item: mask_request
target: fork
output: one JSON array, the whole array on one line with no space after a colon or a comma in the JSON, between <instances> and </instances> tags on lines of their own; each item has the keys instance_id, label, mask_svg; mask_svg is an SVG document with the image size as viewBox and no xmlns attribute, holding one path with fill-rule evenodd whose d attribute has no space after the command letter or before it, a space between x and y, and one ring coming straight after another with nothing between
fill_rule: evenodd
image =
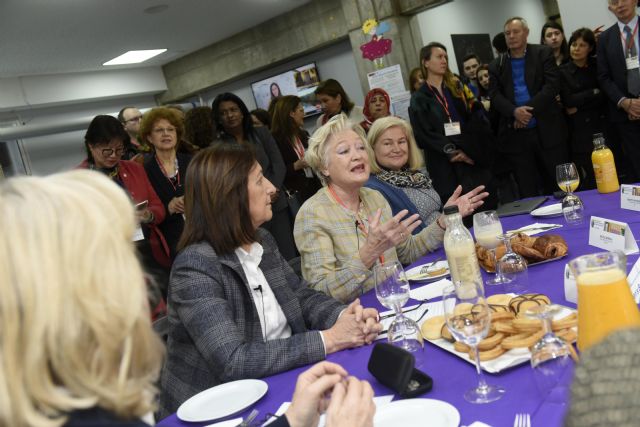
<instances>
[{"instance_id":1,"label":"fork","mask_svg":"<svg viewBox=\"0 0 640 427\"><path fill-rule=\"evenodd\" d=\"M426 315L429 310L428 308L427 308L418 319L415 320L416 324L417 323ZM380 333L379 331L379 335L386 334L388 331L388 329L384 330L383 329Z\"/></svg>"},{"instance_id":2,"label":"fork","mask_svg":"<svg viewBox=\"0 0 640 427\"><path fill-rule=\"evenodd\" d=\"M258 411L257 409L253 409L250 413L237 427L246 427L250 426L253 421L257 416L259 412Z\"/></svg>"},{"instance_id":3,"label":"fork","mask_svg":"<svg viewBox=\"0 0 640 427\"><path fill-rule=\"evenodd\" d=\"M421 267L419 275L420 274L425 274L429 272L427 271L431 268L444 257L440 256L430 263L425 265L422 267Z\"/></svg>"},{"instance_id":4,"label":"fork","mask_svg":"<svg viewBox=\"0 0 640 427\"><path fill-rule=\"evenodd\" d=\"M517 413L515 417L513 427L531 427L530 413Z\"/></svg>"}]
</instances>

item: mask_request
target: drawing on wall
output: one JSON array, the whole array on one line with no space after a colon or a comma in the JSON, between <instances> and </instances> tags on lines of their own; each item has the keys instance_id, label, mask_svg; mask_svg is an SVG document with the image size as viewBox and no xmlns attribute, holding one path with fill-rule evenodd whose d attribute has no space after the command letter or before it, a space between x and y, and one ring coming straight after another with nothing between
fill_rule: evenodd
<instances>
[{"instance_id":1,"label":"drawing on wall","mask_svg":"<svg viewBox=\"0 0 640 427\"><path fill-rule=\"evenodd\" d=\"M490 63L494 58L493 49L491 43L491 38L489 34L452 34L451 37L454 48L455 57L459 72L462 73L463 67L463 58L469 54L474 53L479 57L481 63Z\"/></svg>"}]
</instances>

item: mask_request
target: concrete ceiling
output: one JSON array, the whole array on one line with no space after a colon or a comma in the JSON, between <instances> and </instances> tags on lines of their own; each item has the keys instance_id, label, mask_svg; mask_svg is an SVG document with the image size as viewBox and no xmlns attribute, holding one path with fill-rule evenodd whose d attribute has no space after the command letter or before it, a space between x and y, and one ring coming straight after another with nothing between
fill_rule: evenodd
<instances>
[{"instance_id":1,"label":"concrete ceiling","mask_svg":"<svg viewBox=\"0 0 640 427\"><path fill-rule=\"evenodd\" d=\"M0 78L45 74L96 71L108 69L145 67L163 65L180 57L235 34L302 5L311 0L0 0ZM104 67L103 63L129 50L153 49L166 48L167 52L141 64L124 66ZM144 11L154 7L160 10L154 13Z\"/></svg>"}]
</instances>

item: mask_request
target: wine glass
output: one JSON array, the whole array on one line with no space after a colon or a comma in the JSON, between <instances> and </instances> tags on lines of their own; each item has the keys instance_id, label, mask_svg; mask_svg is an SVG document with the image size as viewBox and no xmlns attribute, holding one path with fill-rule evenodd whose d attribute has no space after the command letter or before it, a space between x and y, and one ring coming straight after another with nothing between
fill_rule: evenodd
<instances>
[{"instance_id":1,"label":"wine glass","mask_svg":"<svg viewBox=\"0 0 640 427\"><path fill-rule=\"evenodd\" d=\"M566 191L567 194L562 202L562 211L568 224L575 225L582 223L583 217L584 207L580 198L573 193L579 185L580 179L575 163L565 163L556 166L556 180L561 190Z\"/></svg>"},{"instance_id":2,"label":"wine glass","mask_svg":"<svg viewBox=\"0 0 640 427\"><path fill-rule=\"evenodd\" d=\"M473 349L479 382L478 387L466 391L464 395L465 400L472 403L488 403L500 399L505 392L504 388L486 383L481 369L478 345L487 335L491 324L491 311L484 297L482 282L478 281L456 281L454 285L447 286L443 291L444 314L447 326L455 339L467 345Z\"/></svg>"},{"instance_id":3,"label":"wine glass","mask_svg":"<svg viewBox=\"0 0 640 427\"><path fill-rule=\"evenodd\" d=\"M563 309L557 305L543 305L530 308L524 313L529 317L541 319L544 335L531 349L531 365L533 369L535 381L539 390L544 396L553 395L555 391L560 391L563 395L565 390L558 390L559 381L564 371L571 363L571 353L567 343L552 332L552 318ZM565 396L557 396L561 399Z\"/></svg>"},{"instance_id":4,"label":"wine glass","mask_svg":"<svg viewBox=\"0 0 640 427\"><path fill-rule=\"evenodd\" d=\"M496 276L492 279L488 279L485 283L488 285L496 285L505 283L505 280L496 261L496 248L500 245L500 240L496 237L504 233L502 225L496 211L491 210L477 213L473 215L473 228L475 237L478 244L490 251L496 271Z\"/></svg>"},{"instance_id":5,"label":"wine glass","mask_svg":"<svg viewBox=\"0 0 640 427\"><path fill-rule=\"evenodd\" d=\"M528 268L526 260L520 255L513 251L511 244L511 240L513 233L498 235L498 239L504 243L506 251L502 258L497 263L504 279L504 289L506 293L512 293L521 294L526 292L529 286L528 273Z\"/></svg>"},{"instance_id":6,"label":"wine glass","mask_svg":"<svg viewBox=\"0 0 640 427\"><path fill-rule=\"evenodd\" d=\"M389 261L384 263L375 265L374 270L374 274L376 295L381 304L386 307L395 311L395 317L388 329L388 340L391 344L396 345L410 352L417 352L423 349L424 345L422 335L416 322L404 315L402 308L409 298L410 287L404 271L401 265L398 261Z\"/></svg>"}]
</instances>

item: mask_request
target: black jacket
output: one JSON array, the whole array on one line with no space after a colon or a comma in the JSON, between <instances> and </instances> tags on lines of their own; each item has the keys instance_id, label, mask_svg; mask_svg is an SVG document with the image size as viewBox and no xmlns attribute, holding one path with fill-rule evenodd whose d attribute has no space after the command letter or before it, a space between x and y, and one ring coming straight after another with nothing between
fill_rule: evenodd
<instances>
[{"instance_id":1,"label":"black jacket","mask_svg":"<svg viewBox=\"0 0 640 427\"><path fill-rule=\"evenodd\" d=\"M560 67L561 83L561 97L564 106L568 108L577 108L577 112L568 116L571 133L571 148L574 153L578 152L587 153L593 150L592 140L594 133L603 133L605 128L605 109L606 97L598 88L596 60L590 59L586 67L580 68L572 62L564 64Z\"/></svg>"},{"instance_id":2,"label":"black jacket","mask_svg":"<svg viewBox=\"0 0 640 427\"><path fill-rule=\"evenodd\" d=\"M525 104L534 108L533 114L536 119L541 143L543 148L552 148L566 143L567 137L567 127L563 113L555 98L559 93L560 82L558 69L551 49L545 46L528 44L526 49L525 60L525 80L531 99ZM518 139L517 134L518 130L514 129L514 111L516 107L515 101L511 62L508 54L502 54L489 65L490 79L489 93L491 100L491 108L497 111L500 116L498 129L499 145L499 150L503 152L518 152L522 149L517 145Z\"/></svg>"}]
</instances>

